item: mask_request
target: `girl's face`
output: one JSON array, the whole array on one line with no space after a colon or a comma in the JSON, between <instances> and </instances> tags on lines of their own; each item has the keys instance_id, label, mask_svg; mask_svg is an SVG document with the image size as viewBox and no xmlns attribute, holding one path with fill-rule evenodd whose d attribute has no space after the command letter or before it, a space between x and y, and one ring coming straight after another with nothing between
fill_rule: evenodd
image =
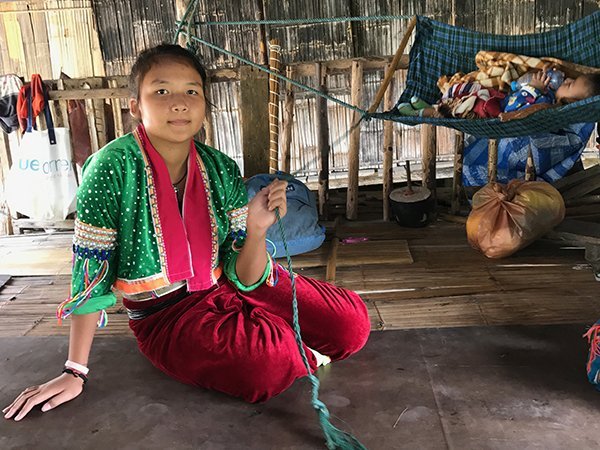
<instances>
[{"instance_id":1,"label":"girl's face","mask_svg":"<svg viewBox=\"0 0 600 450\"><path fill-rule=\"evenodd\" d=\"M202 127L205 117L205 102L202 79L199 73L191 66L182 61L172 60L167 60L163 63L155 65L146 73L139 86L139 99L130 99L130 109L133 116L142 122L150 139L155 147L167 150L178 144L189 145L189 141Z\"/></svg>"}]
</instances>

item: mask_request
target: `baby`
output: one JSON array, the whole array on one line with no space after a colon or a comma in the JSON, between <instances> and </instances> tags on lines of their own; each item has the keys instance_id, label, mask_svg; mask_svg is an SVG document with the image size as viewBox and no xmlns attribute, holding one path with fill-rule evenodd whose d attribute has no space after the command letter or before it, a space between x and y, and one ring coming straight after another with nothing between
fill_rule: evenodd
<instances>
[{"instance_id":1,"label":"baby","mask_svg":"<svg viewBox=\"0 0 600 450\"><path fill-rule=\"evenodd\" d=\"M414 96L409 103L400 103L397 108L400 114L410 116L434 117L477 118L489 118L498 117L500 113L509 113L521 110L535 104L566 104L571 103L600 94L600 74L591 74L581 75L576 78L567 78L555 90L550 88L551 79L548 70L542 70L533 74L530 80L508 95L498 90L484 87L477 82L459 83L451 86L436 105L432 106Z\"/></svg>"}]
</instances>

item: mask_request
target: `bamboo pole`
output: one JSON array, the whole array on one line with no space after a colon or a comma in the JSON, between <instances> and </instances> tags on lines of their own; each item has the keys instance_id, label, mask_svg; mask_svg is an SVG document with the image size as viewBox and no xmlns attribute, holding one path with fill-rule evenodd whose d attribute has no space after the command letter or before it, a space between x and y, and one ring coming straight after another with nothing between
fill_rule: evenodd
<instances>
[{"instance_id":1,"label":"bamboo pole","mask_svg":"<svg viewBox=\"0 0 600 450\"><path fill-rule=\"evenodd\" d=\"M287 173L290 173L291 148L294 113L294 94L293 85L289 83L286 83L286 90L284 107L283 118L282 147L282 153L281 157L282 161L282 170ZM286 76L291 79L293 78L294 70L292 66L287 66L286 71Z\"/></svg>"},{"instance_id":2,"label":"bamboo pole","mask_svg":"<svg viewBox=\"0 0 600 450\"><path fill-rule=\"evenodd\" d=\"M92 99L86 99L85 102L87 116L90 135L90 140L92 153L96 152L100 149L99 144L98 132L96 124L96 113L93 101ZM91 86L87 83L84 83L83 88L91 90Z\"/></svg>"},{"instance_id":3,"label":"bamboo pole","mask_svg":"<svg viewBox=\"0 0 600 450\"><path fill-rule=\"evenodd\" d=\"M451 203L451 214L457 214L460 209L460 200L462 188L463 163L464 143L464 133L460 131L456 131L454 134L454 153L453 176L452 194Z\"/></svg>"},{"instance_id":4,"label":"bamboo pole","mask_svg":"<svg viewBox=\"0 0 600 450\"><path fill-rule=\"evenodd\" d=\"M190 0L175 0L176 14L176 20L181 21L189 5ZM184 33L180 33L178 36L178 44L185 48L187 44L187 35ZM194 15L192 12L190 19L194 17ZM188 22L185 26L189 26L190 22Z\"/></svg>"},{"instance_id":5,"label":"bamboo pole","mask_svg":"<svg viewBox=\"0 0 600 450\"><path fill-rule=\"evenodd\" d=\"M383 202L383 221L390 221L390 205L389 196L391 192L393 184L393 134L394 122L390 121L384 121L383 128ZM388 89L386 89L384 97L384 107L386 111L392 109L394 100L393 97L393 79ZM390 66L387 66L386 71L390 71Z\"/></svg>"},{"instance_id":6,"label":"bamboo pole","mask_svg":"<svg viewBox=\"0 0 600 450\"><path fill-rule=\"evenodd\" d=\"M525 181L535 181L536 179L536 169L533 157L531 145L529 145L528 150L528 154L526 163L525 174Z\"/></svg>"},{"instance_id":7,"label":"bamboo pole","mask_svg":"<svg viewBox=\"0 0 600 450\"><path fill-rule=\"evenodd\" d=\"M317 144L319 152L318 194L319 206L319 214L322 219L326 219L328 215L329 179L329 158L330 154L329 135L329 127L327 105L327 101L322 96L316 96L316 107L317 115L316 126ZM323 66L319 63L315 63L316 85L321 92L326 93L326 74Z\"/></svg>"},{"instance_id":8,"label":"bamboo pole","mask_svg":"<svg viewBox=\"0 0 600 450\"><path fill-rule=\"evenodd\" d=\"M395 72L413 31L416 25L417 17L415 16L411 18L408 24L407 29L398 48L390 66L386 73L383 81L378 90L373 103L368 111L371 113L376 111L384 96L386 90L393 77Z\"/></svg>"},{"instance_id":9,"label":"bamboo pole","mask_svg":"<svg viewBox=\"0 0 600 450\"><path fill-rule=\"evenodd\" d=\"M269 74L269 173L274 173L279 169L278 164L279 159L278 155L279 139L279 78ZM270 40L269 64L271 71L279 73L280 69L280 52L281 48L277 39Z\"/></svg>"},{"instance_id":10,"label":"bamboo pole","mask_svg":"<svg viewBox=\"0 0 600 450\"><path fill-rule=\"evenodd\" d=\"M117 98L109 99L112 107L114 120L115 132L115 137L120 137L124 135L124 131L122 114L121 105L121 100ZM110 88L117 88L117 80L113 79L109 79L108 84Z\"/></svg>"},{"instance_id":11,"label":"bamboo pole","mask_svg":"<svg viewBox=\"0 0 600 450\"><path fill-rule=\"evenodd\" d=\"M497 177L498 149L498 139L488 139L488 182L490 183L496 181Z\"/></svg>"},{"instance_id":12,"label":"bamboo pole","mask_svg":"<svg viewBox=\"0 0 600 450\"><path fill-rule=\"evenodd\" d=\"M8 174L12 163L12 159L9 136L5 132L0 132L0 186L5 187ZM12 235L13 233L12 219L8 205L5 199L1 197L0 202L0 236L5 235Z\"/></svg>"},{"instance_id":13,"label":"bamboo pole","mask_svg":"<svg viewBox=\"0 0 600 450\"><path fill-rule=\"evenodd\" d=\"M435 126L427 124L421 124L421 138L422 166L423 175L422 178L422 184L430 190L433 197L436 198L436 164L437 142L437 129Z\"/></svg>"},{"instance_id":14,"label":"bamboo pole","mask_svg":"<svg viewBox=\"0 0 600 450\"><path fill-rule=\"evenodd\" d=\"M346 212L346 218L350 220L356 219L358 215L358 190L359 182L358 178L359 172L360 134L360 125L356 125L352 127L349 138L348 163L348 182ZM359 108L362 103L363 67L362 61L357 60L352 63L351 82L351 103ZM356 111L352 111L352 124L359 124L361 119L360 114Z\"/></svg>"}]
</instances>

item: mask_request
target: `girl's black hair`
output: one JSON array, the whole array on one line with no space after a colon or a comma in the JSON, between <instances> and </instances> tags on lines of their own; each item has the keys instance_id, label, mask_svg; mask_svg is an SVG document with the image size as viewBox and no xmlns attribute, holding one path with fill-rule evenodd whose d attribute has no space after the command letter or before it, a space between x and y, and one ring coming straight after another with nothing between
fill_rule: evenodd
<instances>
[{"instance_id":1,"label":"girl's black hair","mask_svg":"<svg viewBox=\"0 0 600 450\"><path fill-rule=\"evenodd\" d=\"M188 50L178 45L168 44L162 44L146 50L141 53L136 60L131 70L129 77L129 86L131 97L137 99L139 98L139 88L143 79L153 66L166 61L176 61L185 63L196 70L202 79L204 94L206 94L206 70L195 54Z\"/></svg>"}]
</instances>

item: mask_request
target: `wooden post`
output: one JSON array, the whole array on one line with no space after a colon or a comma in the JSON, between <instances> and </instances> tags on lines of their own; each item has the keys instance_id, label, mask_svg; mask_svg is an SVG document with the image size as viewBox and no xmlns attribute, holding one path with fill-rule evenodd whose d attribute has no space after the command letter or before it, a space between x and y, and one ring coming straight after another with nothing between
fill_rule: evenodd
<instances>
[{"instance_id":1,"label":"wooden post","mask_svg":"<svg viewBox=\"0 0 600 450\"><path fill-rule=\"evenodd\" d=\"M90 136L91 149L92 153L96 152L100 149L99 144L98 131L96 125L96 111L94 105L94 101L91 99L85 99L86 112L88 120ZM83 89L91 89L90 83L84 83Z\"/></svg>"},{"instance_id":2,"label":"wooden post","mask_svg":"<svg viewBox=\"0 0 600 450\"><path fill-rule=\"evenodd\" d=\"M497 178L498 149L498 139L489 139L488 142L488 183L495 182Z\"/></svg>"},{"instance_id":3,"label":"wooden post","mask_svg":"<svg viewBox=\"0 0 600 450\"><path fill-rule=\"evenodd\" d=\"M286 91L283 116L282 148L282 153L281 157L282 161L282 170L287 173L290 173L291 167L290 168L291 158L291 148L294 113L294 96L293 85L289 83L286 83ZM293 77L293 68L289 65L286 69L286 77L292 79Z\"/></svg>"},{"instance_id":4,"label":"wooden post","mask_svg":"<svg viewBox=\"0 0 600 450\"><path fill-rule=\"evenodd\" d=\"M279 168L279 156L278 158L279 148L279 78L273 75L269 74L269 103L268 107L269 111L269 173L275 173ZM278 40L274 39L270 41L269 66L273 72L279 73L280 69L280 52L281 48Z\"/></svg>"},{"instance_id":5,"label":"wooden post","mask_svg":"<svg viewBox=\"0 0 600 450\"><path fill-rule=\"evenodd\" d=\"M115 133L115 137L120 137L124 135L124 131L122 115L121 104L121 99L113 98L109 100L111 104L113 113L114 121ZM117 80L113 79L109 79L108 84L110 88L118 88Z\"/></svg>"},{"instance_id":6,"label":"wooden post","mask_svg":"<svg viewBox=\"0 0 600 450\"><path fill-rule=\"evenodd\" d=\"M457 214L460 210L460 200L462 188L463 163L464 143L464 133L460 131L456 131L454 134L454 154L453 179L451 205L451 214Z\"/></svg>"},{"instance_id":7,"label":"wooden post","mask_svg":"<svg viewBox=\"0 0 600 450\"><path fill-rule=\"evenodd\" d=\"M383 208L383 221L390 221L390 205L389 196L391 192L393 184L393 134L394 122L387 120L383 122ZM393 83L390 83L389 88L385 90L384 103L384 109L388 110L392 109L394 100L393 95ZM386 71L390 71L390 67L388 64Z\"/></svg>"},{"instance_id":8,"label":"wooden post","mask_svg":"<svg viewBox=\"0 0 600 450\"><path fill-rule=\"evenodd\" d=\"M401 41L391 64L386 72L384 79L377 92L373 103L369 109L368 112L375 112L383 98L386 90L393 77L405 49L411 36L412 32L416 25L417 17L415 16L411 18L408 24L407 29Z\"/></svg>"},{"instance_id":9,"label":"wooden post","mask_svg":"<svg viewBox=\"0 0 600 450\"><path fill-rule=\"evenodd\" d=\"M316 95L316 108L317 116L316 125L317 145L319 152L318 194L319 204L319 214L322 219L326 219L328 215L329 181L329 158L330 154L329 135L329 129L327 105L326 99ZM326 93L326 68L320 63L315 63L315 84L321 92Z\"/></svg>"},{"instance_id":10,"label":"wooden post","mask_svg":"<svg viewBox=\"0 0 600 450\"><path fill-rule=\"evenodd\" d=\"M437 142L437 130L435 126L427 124L421 124L421 140L422 164L422 169L423 173L422 178L422 185L428 188L431 192L433 198L436 198L436 164Z\"/></svg>"},{"instance_id":11,"label":"wooden post","mask_svg":"<svg viewBox=\"0 0 600 450\"><path fill-rule=\"evenodd\" d=\"M206 112L204 125L205 133L205 141L206 145L214 148L215 146L214 124L213 120L212 107L207 107Z\"/></svg>"},{"instance_id":12,"label":"wooden post","mask_svg":"<svg viewBox=\"0 0 600 450\"><path fill-rule=\"evenodd\" d=\"M528 150L528 154L525 171L525 181L535 181L536 179L536 169L533 157L531 145L529 145Z\"/></svg>"},{"instance_id":13,"label":"wooden post","mask_svg":"<svg viewBox=\"0 0 600 450\"><path fill-rule=\"evenodd\" d=\"M6 187L6 182L9 171L12 164L12 159L10 147L9 136L0 130L0 187L4 194ZM0 236L13 234L12 221L9 208L4 196L2 194L2 201L0 204Z\"/></svg>"},{"instance_id":14,"label":"wooden post","mask_svg":"<svg viewBox=\"0 0 600 450\"><path fill-rule=\"evenodd\" d=\"M261 173L268 173L269 169L269 125L267 120L268 114L268 79L266 73L249 66L241 66L239 70L240 76L240 108L242 139L242 147L244 151L244 176L249 177Z\"/></svg>"},{"instance_id":15,"label":"wooden post","mask_svg":"<svg viewBox=\"0 0 600 450\"><path fill-rule=\"evenodd\" d=\"M349 138L348 161L348 182L346 212L346 218L350 220L356 219L358 215L358 207L359 167L360 139L360 128L359 124L361 117L358 112L353 111L351 124L353 124ZM360 108L362 101L363 67L363 62L358 60L352 61L351 84L351 103Z\"/></svg>"},{"instance_id":16,"label":"wooden post","mask_svg":"<svg viewBox=\"0 0 600 450\"><path fill-rule=\"evenodd\" d=\"M264 24L258 24L258 30L259 46L260 58L261 64L265 66L268 64L267 55L267 45L266 28ZM265 19L265 8L263 0L256 0L255 11L255 18L257 21L261 21Z\"/></svg>"}]
</instances>

